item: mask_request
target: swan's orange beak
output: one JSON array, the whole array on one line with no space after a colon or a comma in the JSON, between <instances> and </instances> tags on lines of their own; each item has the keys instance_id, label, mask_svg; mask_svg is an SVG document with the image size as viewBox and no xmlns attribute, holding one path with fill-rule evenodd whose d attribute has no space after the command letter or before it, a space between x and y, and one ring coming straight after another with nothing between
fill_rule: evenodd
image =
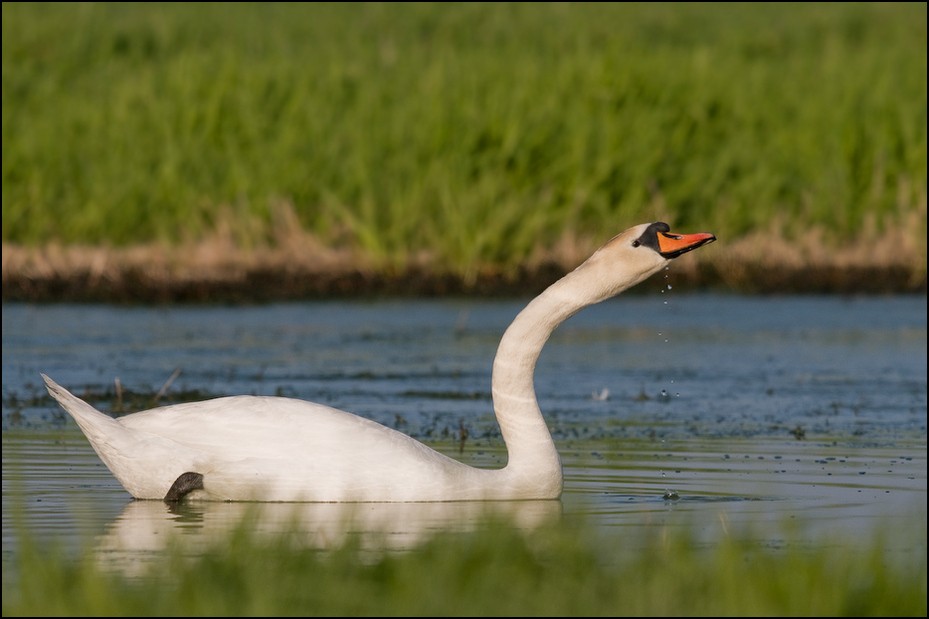
<instances>
[{"instance_id":1,"label":"swan's orange beak","mask_svg":"<svg viewBox=\"0 0 929 619\"><path fill-rule=\"evenodd\" d=\"M680 235L668 232L658 232L659 252L664 258L672 259L706 244L716 240L715 235L708 233L701 233L686 235Z\"/></svg>"}]
</instances>

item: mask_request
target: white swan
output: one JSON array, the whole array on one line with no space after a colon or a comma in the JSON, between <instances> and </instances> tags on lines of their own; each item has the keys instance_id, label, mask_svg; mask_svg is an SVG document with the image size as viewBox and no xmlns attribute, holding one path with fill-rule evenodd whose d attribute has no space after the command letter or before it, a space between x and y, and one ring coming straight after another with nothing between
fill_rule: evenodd
<instances>
[{"instance_id":1,"label":"white swan","mask_svg":"<svg viewBox=\"0 0 929 619\"><path fill-rule=\"evenodd\" d=\"M533 382L534 369L542 347L557 326L584 307L608 299L658 271L671 259L716 239L712 234L675 235L665 222L637 225L613 238L584 263L543 292L520 313L503 335L494 361L492 385L494 408L508 452L507 466L496 470L476 469L445 456L406 435L372 421L319 404L282 397L238 396L167 406L116 418L99 412L42 374L51 395L72 415L104 463L134 498L175 501L181 498L219 500L354 502L553 499L562 495L563 479L559 455L537 404Z\"/></svg>"}]
</instances>

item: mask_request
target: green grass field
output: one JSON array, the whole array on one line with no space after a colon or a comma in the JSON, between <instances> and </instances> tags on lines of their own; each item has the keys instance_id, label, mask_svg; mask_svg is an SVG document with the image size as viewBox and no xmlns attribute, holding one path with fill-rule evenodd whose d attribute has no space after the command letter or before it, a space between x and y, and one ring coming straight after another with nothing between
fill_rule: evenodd
<instances>
[{"instance_id":1,"label":"green grass field","mask_svg":"<svg viewBox=\"0 0 929 619\"><path fill-rule=\"evenodd\" d=\"M492 616L673 615L740 616L775 615L828 616L925 616L927 606L925 554L920 565L911 565L883 552L878 541L864 549L859 541L848 545L827 543L814 549L802 545L773 549L731 539L711 547L694 545L681 536L659 534L630 553L616 540L595 542L585 528L556 526L525 533L506 526L490 526L471 533L441 533L412 551L377 553L351 544L329 551L309 550L291 536L264 537L248 533L246 526L207 552L186 551L184 539L161 557L143 553L145 573L128 575L100 568L100 558L88 549L79 559L28 542L14 563L3 565L3 616L40 615L102 616L381 615L418 616L477 615ZM925 528L913 541L925 548Z\"/></svg>"},{"instance_id":2,"label":"green grass field","mask_svg":"<svg viewBox=\"0 0 929 619\"><path fill-rule=\"evenodd\" d=\"M19 245L177 243L200 239L225 225L244 248L269 242L279 213L294 211L301 226L328 246L353 248L376 264L401 265L422 254L441 267L464 272L481 264L512 265L559 241L609 237L632 224L662 219L685 231L709 230L730 241L758 231L798 238L815 229L835 244L847 244L905 225L921 243L925 263L927 147L927 16L925 3L703 4L228 4L2 4L2 239Z\"/></svg>"}]
</instances>

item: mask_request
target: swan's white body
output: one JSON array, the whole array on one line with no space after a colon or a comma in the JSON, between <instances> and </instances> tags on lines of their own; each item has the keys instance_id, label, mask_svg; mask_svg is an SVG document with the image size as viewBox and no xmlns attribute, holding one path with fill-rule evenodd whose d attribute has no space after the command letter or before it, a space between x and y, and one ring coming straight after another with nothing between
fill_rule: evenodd
<instances>
[{"instance_id":1,"label":"swan's white body","mask_svg":"<svg viewBox=\"0 0 929 619\"><path fill-rule=\"evenodd\" d=\"M712 235L668 236L666 224L643 224L618 235L587 261L535 298L516 318L502 338L494 363L492 390L496 414L508 452L507 466L496 470L478 469L462 464L395 430L346 412L310 402L280 397L238 396L168 406L116 418L100 413L44 375L50 394L73 416L102 460L130 494L139 499L163 499L181 474L192 472L202 475L202 486L188 493L189 498L216 500L370 502L539 499L558 499L563 485L560 457L536 402L533 380L534 367L544 344L556 326L587 305L602 301L641 281L661 269L669 259L715 239Z\"/></svg>"}]
</instances>

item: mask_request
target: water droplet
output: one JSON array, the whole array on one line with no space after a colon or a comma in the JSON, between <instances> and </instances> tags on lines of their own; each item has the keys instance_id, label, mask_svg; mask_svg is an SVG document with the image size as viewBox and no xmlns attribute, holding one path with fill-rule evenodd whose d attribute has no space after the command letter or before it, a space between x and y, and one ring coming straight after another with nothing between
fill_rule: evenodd
<instances>
[{"instance_id":1,"label":"water droplet","mask_svg":"<svg viewBox=\"0 0 929 619\"><path fill-rule=\"evenodd\" d=\"M661 393L661 397L667 397L668 395L667 391L663 389L662 389Z\"/></svg>"},{"instance_id":2,"label":"water droplet","mask_svg":"<svg viewBox=\"0 0 929 619\"><path fill-rule=\"evenodd\" d=\"M671 290L672 288L673 287L669 284L667 287L668 290Z\"/></svg>"}]
</instances>

